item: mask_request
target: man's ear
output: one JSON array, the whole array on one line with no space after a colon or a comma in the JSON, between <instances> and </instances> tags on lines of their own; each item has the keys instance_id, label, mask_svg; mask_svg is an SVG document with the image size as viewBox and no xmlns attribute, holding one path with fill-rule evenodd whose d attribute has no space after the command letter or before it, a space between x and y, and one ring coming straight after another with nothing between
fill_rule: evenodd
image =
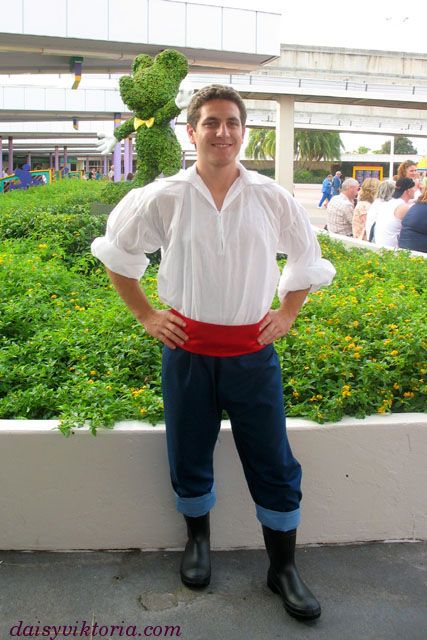
<instances>
[{"instance_id":1,"label":"man's ear","mask_svg":"<svg viewBox=\"0 0 427 640\"><path fill-rule=\"evenodd\" d=\"M191 124L187 123L186 128L187 128L187 132L190 142L195 145L196 143L194 135L194 130Z\"/></svg>"}]
</instances>

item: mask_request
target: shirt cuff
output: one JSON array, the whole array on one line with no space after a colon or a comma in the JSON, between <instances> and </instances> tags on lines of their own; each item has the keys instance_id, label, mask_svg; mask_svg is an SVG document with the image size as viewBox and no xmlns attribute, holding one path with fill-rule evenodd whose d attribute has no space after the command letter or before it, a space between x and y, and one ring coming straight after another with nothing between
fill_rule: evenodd
<instances>
[{"instance_id":1,"label":"shirt cuff","mask_svg":"<svg viewBox=\"0 0 427 640\"><path fill-rule=\"evenodd\" d=\"M130 254L120 249L109 242L105 236L96 238L92 243L91 248L92 254L102 262L107 268L113 272L126 277L139 280L144 274L146 269L149 264L149 260L144 253Z\"/></svg>"},{"instance_id":2,"label":"shirt cuff","mask_svg":"<svg viewBox=\"0 0 427 640\"><path fill-rule=\"evenodd\" d=\"M281 276L278 287L278 295L281 302L286 294L291 291L297 291L307 289L311 292L316 291L323 286L328 286L332 281L336 273L336 271L332 264L326 259L321 258L313 264L308 266L295 265L291 266L286 265Z\"/></svg>"}]
</instances>

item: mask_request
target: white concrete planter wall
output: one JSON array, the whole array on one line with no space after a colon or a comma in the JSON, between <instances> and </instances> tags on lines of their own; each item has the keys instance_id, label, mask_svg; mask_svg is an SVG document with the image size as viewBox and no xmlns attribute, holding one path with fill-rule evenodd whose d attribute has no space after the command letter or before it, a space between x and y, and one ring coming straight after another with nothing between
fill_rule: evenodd
<instances>
[{"instance_id":1,"label":"white concrete planter wall","mask_svg":"<svg viewBox=\"0 0 427 640\"><path fill-rule=\"evenodd\" d=\"M182 517L176 513L168 475L164 426L153 427L142 423L121 423L113 430L101 430L95 439L86 429L78 430L67 440L56 429L56 421L0 421L0 549L65 550L75 549L182 548L185 539ZM426 489L427 483L427 414L395 414L388 416L375 416L360 420L348 418L337 424L320 425L301 419L288 419L289 436L295 454L303 466L303 514L299 543L343 543L389 539L402 540L427 539ZM215 460L218 501L212 513L212 534L214 548L258 547L262 545L260 529L233 442L230 426L225 422L220 434Z\"/></svg>"}]
</instances>

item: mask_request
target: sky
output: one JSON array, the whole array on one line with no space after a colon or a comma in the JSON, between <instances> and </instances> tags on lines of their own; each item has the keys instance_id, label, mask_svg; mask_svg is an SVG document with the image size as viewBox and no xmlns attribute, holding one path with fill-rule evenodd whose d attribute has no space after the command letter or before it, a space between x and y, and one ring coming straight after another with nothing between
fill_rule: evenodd
<instances>
[{"instance_id":1,"label":"sky","mask_svg":"<svg viewBox=\"0 0 427 640\"><path fill-rule=\"evenodd\" d=\"M388 0L384 1L360 0L356 2L340 3L336 2L324 3L319 0L305 0L301 2L286 0L189 0L197 4L221 5L246 9L277 12L281 14L280 37L282 43L297 44L410 52L427 54L427 39L426 35L427 17L427 2L403 2L403 0ZM346 149L349 153L362 145L374 150L379 148L387 138L383 136L363 134L340 134ZM413 142L419 153L427 154L427 138L414 138ZM174 0L181 3L187 0ZM57 77L51 81L57 82Z\"/></svg>"},{"instance_id":2,"label":"sky","mask_svg":"<svg viewBox=\"0 0 427 640\"><path fill-rule=\"evenodd\" d=\"M282 43L395 51L427 54L427 2L406 2L402 0L359 0L355 2L335 2L325 3L320 0L304 0L300 2L293 0L224 0L224 4L233 7L282 13L280 31ZM388 138L378 135L356 134L340 134L347 152L351 152L361 146L366 146L372 150L379 149ZM419 153L427 154L427 139L414 138L413 142ZM221 4L215 0L190 0L198 4Z\"/></svg>"}]
</instances>

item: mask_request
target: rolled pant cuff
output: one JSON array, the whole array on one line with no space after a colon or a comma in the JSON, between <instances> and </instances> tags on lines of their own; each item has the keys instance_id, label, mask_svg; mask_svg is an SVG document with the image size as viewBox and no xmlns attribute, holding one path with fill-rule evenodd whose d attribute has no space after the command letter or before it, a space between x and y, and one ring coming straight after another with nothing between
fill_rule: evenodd
<instances>
[{"instance_id":1,"label":"rolled pant cuff","mask_svg":"<svg viewBox=\"0 0 427 640\"><path fill-rule=\"evenodd\" d=\"M289 512L280 512L272 510L256 505L256 511L257 517L261 524L271 529L279 531L289 531L297 528L300 522L300 508Z\"/></svg>"},{"instance_id":2,"label":"rolled pant cuff","mask_svg":"<svg viewBox=\"0 0 427 640\"><path fill-rule=\"evenodd\" d=\"M176 500L176 505L178 512L190 517L199 517L209 512L215 504L216 498L215 488L213 486L211 492L198 497L181 497L175 494Z\"/></svg>"}]
</instances>

